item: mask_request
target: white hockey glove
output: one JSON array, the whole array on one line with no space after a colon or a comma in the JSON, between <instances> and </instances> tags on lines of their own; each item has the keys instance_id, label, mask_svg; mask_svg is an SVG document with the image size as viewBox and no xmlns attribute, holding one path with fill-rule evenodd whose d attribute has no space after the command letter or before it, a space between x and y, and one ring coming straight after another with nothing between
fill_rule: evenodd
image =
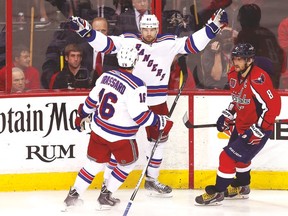
<instances>
[{"instance_id":1,"label":"white hockey glove","mask_svg":"<svg viewBox=\"0 0 288 216\"><path fill-rule=\"evenodd\" d=\"M206 25L206 26L210 28L213 33L215 34L219 33L221 29L228 25L228 18L227 13L221 8L217 10L208 21Z\"/></svg>"},{"instance_id":2,"label":"white hockey glove","mask_svg":"<svg viewBox=\"0 0 288 216\"><path fill-rule=\"evenodd\" d=\"M81 37L85 37L92 29L92 27L89 23L89 22L79 17L74 16L70 16L69 19L70 29L74 31L80 35Z\"/></svg>"},{"instance_id":3,"label":"white hockey glove","mask_svg":"<svg viewBox=\"0 0 288 216\"><path fill-rule=\"evenodd\" d=\"M171 129L173 125L173 121L171 121L169 117L165 115L158 115L158 123L157 121L158 129L159 131L163 131L163 134L168 134Z\"/></svg>"}]
</instances>

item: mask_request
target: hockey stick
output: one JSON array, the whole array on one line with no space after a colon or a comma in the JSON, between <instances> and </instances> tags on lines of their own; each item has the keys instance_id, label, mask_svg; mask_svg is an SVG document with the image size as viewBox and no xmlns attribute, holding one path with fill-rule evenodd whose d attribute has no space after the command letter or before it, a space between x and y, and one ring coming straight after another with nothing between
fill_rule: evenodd
<instances>
[{"instance_id":1,"label":"hockey stick","mask_svg":"<svg viewBox=\"0 0 288 216\"><path fill-rule=\"evenodd\" d=\"M157 147L160 140L163 132L161 132L159 136L155 142L151 151L151 153L138 181L136 186L132 194L124 212L123 216L127 216L135 197L140 187L140 185L145 175L149 165ZM186 83L188 75L187 70L186 59L184 55L182 55L178 60L179 65L183 73L183 80L182 84L174 101L170 109L168 117L169 116L170 118L175 108L179 98Z\"/></svg>"},{"instance_id":2,"label":"hockey stick","mask_svg":"<svg viewBox=\"0 0 288 216\"><path fill-rule=\"evenodd\" d=\"M216 124L208 124L194 125L190 122L188 117L187 112L186 112L183 117L182 120L183 118L183 122L187 128L200 128L215 127L218 125ZM274 121L276 122L274 123L281 123L288 124L288 119L279 119ZM228 125L230 125L231 126L236 124L234 123L232 123Z\"/></svg>"}]
</instances>

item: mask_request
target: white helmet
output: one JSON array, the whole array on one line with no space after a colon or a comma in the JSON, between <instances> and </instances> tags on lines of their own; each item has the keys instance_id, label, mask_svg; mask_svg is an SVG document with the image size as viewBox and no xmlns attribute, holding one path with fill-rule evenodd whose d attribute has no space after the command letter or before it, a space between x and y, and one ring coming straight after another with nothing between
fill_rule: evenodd
<instances>
[{"instance_id":1,"label":"white helmet","mask_svg":"<svg viewBox=\"0 0 288 216\"><path fill-rule=\"evenodd\" d=\"M159 28L159 22L156 16L154 15L145 15L147 14L143 15L143 16L140 22L140 28Z\"/></svg>"},{"instance_id":2,"label":"white helmet","mask_svg":"<svg viewBox=\"0 0 288 216\"><path fill-rule=\"evenodd\" d=\"M135 47L136 46L126 45L124 47L123 45L117 54L118 63L120 67L128 68L133 67L134 67L136 63L138 60L138 53Z\"/></svg>"}]
</instances>

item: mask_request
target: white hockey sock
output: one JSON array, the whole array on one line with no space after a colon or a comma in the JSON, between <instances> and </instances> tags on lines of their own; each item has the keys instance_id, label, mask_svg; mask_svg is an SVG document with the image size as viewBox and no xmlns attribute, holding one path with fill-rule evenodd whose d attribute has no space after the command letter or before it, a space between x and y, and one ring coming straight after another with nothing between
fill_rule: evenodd
<instances>
[{"instance_id":1,"label":"white hockey sock","mask_svg":"<svg viewBox=\"0 0 288 216\"><path fill-rule=\"evenodd\" d=\"M162 164L163 152L164 146L166 142L161 142L163 143L158 143L158 145L150 162L147 171L147 176L151 177L155 179L157 179L159 175L160 168L161 162ZM152 149L155 143L156 142L150 142L150 150L146 153L148 153L147 157L149 157Z\"/></svg>"},{"instance_id":2,"label":"white hockey sock","mask_svg":"<svg viewBox=\"0 0 288 216\"><path fill-rule=\"evenodd\" d=\"M75 188L79 195L81 195L85 192L92 182L94 178L96 175L97 174L104 169L105 164L97 163L94 161L87 158L87 159L84 166L79 172L76 178L73 188Z\"/></svg>"},{"instance_id":3,"label":"white hockey sock","mask_svg":"<svg viewBox=\"0 0 288 216\"><path fill-rule=\"evenodd\" d=\"M126 179L129 174L134 168L136 164L137 163L135 163L125 166L118 164L111 173L111 174L107 180L106 185L107 189L113 193L121 186Z\"/></svg>"},{"instance_id":4,"label":"white hockey sock","mask_svg":"<svg viewBox=\"0 0 288 216\"><path fill-rule=\"evenodd\" d=\"M114 156L115 155L111 155L110 161L106 164L104 171L104 182L106 182L114 168L117 166L117 162Z\"/></svg>"}]
</instances>

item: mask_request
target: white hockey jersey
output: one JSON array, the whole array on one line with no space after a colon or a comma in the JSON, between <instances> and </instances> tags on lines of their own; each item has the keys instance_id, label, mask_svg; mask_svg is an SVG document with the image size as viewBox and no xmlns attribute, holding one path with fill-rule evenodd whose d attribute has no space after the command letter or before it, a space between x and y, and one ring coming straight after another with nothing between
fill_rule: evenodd
<instances>
[{"instance_id":1,"label":"white hockey jersey","mask_svg":"<svg viewBox=\"0 0 288 216\"><path fill-rule=\"evenodd\" d=\"M149 106L160 104L167 100L168 86L170 75L170 68L174 58L178 54L185 54L196 53L204 49L211 39L215 37L215 36L207 26L189 36L179 38L175 35L169 34L158 35L156 41L150 45L143 42L139 34L126 33L119 36L106 36L100 32L93 30L91 32L91 36L87 39L90 45L96 50L107 53L117 53L123 44L135 44L139 54L139 59L133 72L138 77L144 81L147 86L148 95L147 102Z\"/></svg>"},{"instance_id":2,"label":"white hockey jersey","mask_svg":"<svg viewBox=\"0 0 288 216\"><path fill-rule=\"evenodd\" d=\"M94 88L90 92L84 103L83 110L86 114L94 113L92 118L91 129L97 134L103 138L111 142L126 139L136 139L135 133L136 134L140 126L148 126L156 124L158 117L151 111L148 108L146 100L147 96L147 89L142 80L130 73L122 71L113 70L102 74L97 80Z\"/></svg>"}]
</instances>

